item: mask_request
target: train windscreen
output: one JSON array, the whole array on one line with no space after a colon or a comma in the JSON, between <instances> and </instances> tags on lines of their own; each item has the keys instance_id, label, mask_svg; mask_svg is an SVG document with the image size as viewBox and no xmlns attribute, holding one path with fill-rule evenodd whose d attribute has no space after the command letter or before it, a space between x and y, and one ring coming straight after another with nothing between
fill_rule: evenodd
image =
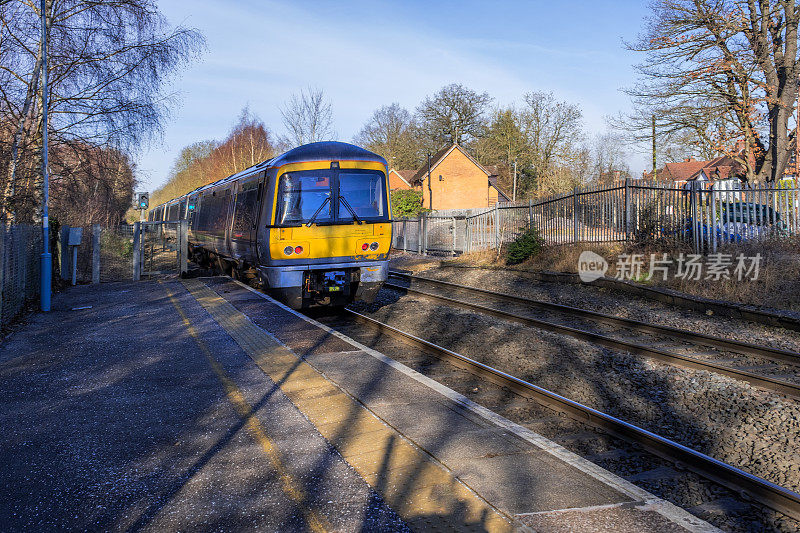
<instances>
[{"instance_id":1,"label":"train windscreen","mask_svg":"<svg viewBox=\"0 0 800 533\"><path fill-rule=\"evenodd\" d=\"M376 222L388 220L388 208L385 190L385 174L379 171L343 169L339 171L327 170L316 170L289 172L282 175L279 181L276 224L283 226L297 225L312 222L321 224L348 223L356 219L361 221Z\"/></svg>"},{"instance_id":2,"label":"train windscreen","mask_svg":"<svg viewBox=\"0 0 800 533\"><path fill-rule=\"evenodd\" d=\"M320 170L318 171L303 171L286 173L281 175L278 200L278 211L276 220L278 225L296 225L308 222L313 217L316 222L332 222L331 195L331 186L332 176L330 170Z\"/></svg>"},{"instance_id":3,"label":"train windscreen","mask_svg":"<svg viewBox=\"0 0 800 533\"><path fill-rule=\"evenodd\" d=\"M384 174L376 171L361 171L341 170L338 175L339 191L339 198L337 216L338 220L357 218L363 220L372 220L385 218L386 210Z\"/></svg>"}]
</instances>

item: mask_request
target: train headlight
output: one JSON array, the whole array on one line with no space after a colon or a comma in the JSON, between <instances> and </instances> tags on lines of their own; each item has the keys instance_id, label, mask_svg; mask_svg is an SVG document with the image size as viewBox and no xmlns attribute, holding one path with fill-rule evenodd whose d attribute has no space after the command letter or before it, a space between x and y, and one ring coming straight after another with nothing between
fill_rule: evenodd
<instances>
[{"instance_id":1,"label":"train headlight","mask_svg":"<svg viewBox=\"0 0 800 533\"><path fill-rule=\"evenodd\" d=\"M377 250L379 247L379 243L377 242L372 242L369 247L373 251Z\"/></svg>"},{"instance_id":2,"label":"train headlight","mask_svg":"<svg viewBox=\"0 0 800 533\"><path fill-rule=\"evenodd\" d=\"M369 244L367 243L363 243L361 247L363 251L364 251L368 250L369 246Z\"/></svg>"},{"instance_id":3,"label":"train headlight","mask_svg":"<svg viewBox=\"0 0 800 533\"><path fill-rule=\"evenodd\" d=\"M290 255L294 252L294 248L291 246L286 246L284 249L284 254L286 255Z\"/></svg>"},{"instance_id":4,"label":"train headlight","mask_svg":"<svg viewBox=\"0 0 800 533\"><path fill-rule=\"evenodd\" d=\"M296 246L294 249L294 253L299 254L301 254L303 251L303 247L301 246Z\"/></svg>"}]
</instances>

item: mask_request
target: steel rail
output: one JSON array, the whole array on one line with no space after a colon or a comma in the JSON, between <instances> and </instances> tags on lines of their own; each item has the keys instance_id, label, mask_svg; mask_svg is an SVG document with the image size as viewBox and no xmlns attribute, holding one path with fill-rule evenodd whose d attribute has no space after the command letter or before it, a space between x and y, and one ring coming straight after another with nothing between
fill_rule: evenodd
<instances>
[{"instance_id":1,"label":"steel rail","mask_svg":"<svg viewBox=\"0 0 800 533\"><path fill-rule=\"evenodd\" d=\"M666 438L535 385L516 377L354 311L345 309L357 320L406 343L416 346L473 374L565 413L575 419L590 424L624 440L638 444L647 450L673 463L680 469L685 468L705 478L718 483L738 493L742 498L752 500L796 519L800 519L800 495L792 491Z\"/></svg>"},{"instance_id":2,"label":"steel rail","mask_svg":"<svg viewBox=\"0 0 800 533\"><path fill-rule=\"evenodd\" d=\"M523 316L474 303L430 293L416 289L387 282L383 285L393 289L411 292L432 299L440 300L448 304L477 311L481 313L545 330L568 335L572 337L615 349L622 349L631 353L650 357L668 363L697 370L702 370L724 375L747 382L754 386L794 397L800 398L800 384L785 381L730 367L684 355L678 354L654 347L620 339L535 318Z\"/></svg>"},{"instance_id":3,"label":"steel rail","mask_svg":"<svg viewBox=\"0 0 800 533\"><path fill-rule=\"evenodd\" d=\"M510 294L457 284L455 283L416 276L390 269L389 275L412 282L419 282L443 286L459 290L484 294L499 299L509 301L543 309L553 310L586 318L611 325L622 326L636 331L663 335L677 339L689 341L746 355L753 355L776 361L783 361L800 364L800 353L776 348L743 342L690 331L672 327L659 325L561 304L526 298Z\"/></svg>"}]
</instances>

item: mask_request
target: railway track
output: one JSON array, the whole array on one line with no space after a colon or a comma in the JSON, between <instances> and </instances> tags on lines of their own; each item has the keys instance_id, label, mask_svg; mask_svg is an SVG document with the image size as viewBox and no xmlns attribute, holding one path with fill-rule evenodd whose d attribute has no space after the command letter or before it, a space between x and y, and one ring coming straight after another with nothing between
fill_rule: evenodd
<instances>
[{"instance_id":1,"label":"railway track","mask_svg":"<svg viewBox=\"0 0 800 533\"><path fill-rule=\"evenodd\" d=\"M408 282L407 286L387 281L386 287L416 294L431 299L530 326L563 334L597 344L660 360L675 365L717 373L748 382L754 386L800 399L800 353L718 337L676 328L658 325L560 304L420 277L392 270L389 277ZM414 288L413 284L427 285L439 291L447 291L447 296ZM454 297L454 293L468 294L469 300ZM492 301L502 303L505 310L489 305ZM511 312L508 307L520 306L522 312ZM530 310L538 312L540 316L530 316ZM794 381L781 378L786 375L790 376ZM753 365L753 357L759 364Z\"/></svg>"},{"instance_id":2,"label":"railway track","mask_svg":"<svg viewBox=\"0 0 800 533\"><path fill-rule=\"evenodd\" d=\"M586 424L602 432L642 448L674 465L674 472L689 471L734 491L743 501L754 502L800 521L800 495L771 482L649 431L540 387L492 367L403 331L354 311L348 309L341 319L345 322L328 323L331 327L347 330L352 324L365 325L370 329L453 365L471 374L539 404L562 413L581 424ZM342 331L351 336L360 333ZM375 342L376 336L370 335L370 341ZM403 351L405 358L410 356Z\"/></svg>"}]
</instances>

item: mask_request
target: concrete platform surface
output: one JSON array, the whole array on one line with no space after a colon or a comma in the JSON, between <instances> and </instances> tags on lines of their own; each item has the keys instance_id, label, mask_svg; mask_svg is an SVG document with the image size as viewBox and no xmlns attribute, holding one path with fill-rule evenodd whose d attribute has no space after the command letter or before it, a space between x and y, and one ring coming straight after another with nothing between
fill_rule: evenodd
<instances>
[{"instance_id":1,"label":"concrete platform surface","mask_svg":"<svg viewBox=\"0 0 800 533\"><path fill-rule=\"evenodd\" d=\"M496 531L714 531L713 527L433 381L243 285L222 277L196 280L107 284L72 288L54 299L54 312L38 315L0 344L0 422L4 430L0 436L0 515L9 530L78 529L147 530L401 531L416 530Z\"/></svg>"}]
</instances>

